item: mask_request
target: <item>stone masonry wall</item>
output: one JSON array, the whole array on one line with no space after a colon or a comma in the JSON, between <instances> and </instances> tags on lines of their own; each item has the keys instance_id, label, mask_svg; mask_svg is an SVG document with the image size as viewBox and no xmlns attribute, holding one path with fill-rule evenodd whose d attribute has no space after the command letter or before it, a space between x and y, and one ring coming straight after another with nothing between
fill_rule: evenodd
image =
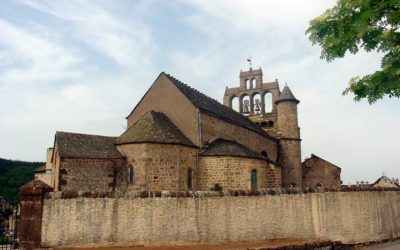
<instances>
[{"instance_id":1,"label":"stone masonry wall","mask_svg":"<svg viewBox=\"0 0 400 250\"><path fill-rule=\"evenodd\" d=\"M302 177L301 154L301 146L300 141L296 140L291 140L281 139L280 144L280 152L279 165L282 166L282 183L283 187L289 187L291 186L302 187Z\"/></svg>"},{"instance_id":2,"label":"stone masonry wall","mask_svg":"<svg viewBox=\"0 0 400 250\"><path fill-rule=\"evenodd\" d=\"M264 160L239 157L225 156L202 156L200 160L198 183L199 190L211 190L217 182L223 190L246 190L251 188L251 172L253 169L257 170L257 188L262 189L274 187L280 187L280 171L278 167L274 167Z\"/></svg>"},{"instance_id":3,"label":"stone masonry wall","mask_svg":"<svg viewBox=\"0 0 400 250\"><path fill-rule=\"evenodd\" d=\"M187 174L189 168L192 169L192 186L195 190L196 160L196 149L187 146L167 144L145 143L119 145L118 149L127 159L127 166L130 165L134 168L134 178L132 183L127 183L118 190L122 192L147 191L160 191L164 190L173 191L184 191L188 190L187 179L188 181ZM124 179L127 180L126 169L125 171Z\"/></svg>"},{"instance_id":4,"label":"stone masonry wall","mask_svg":"<svg viewBox=\"0 0 400 250\"><path fill-rule=\"evenodd\" d=\"M278 142L274 141L263 136L257 133L237 125L223 121L212 116L202 113L201 116L201 135L203 143L209 142L216 138L223 138L235 141L248 147L254 151L260 153L263 151L267 152L269 158L273 161L277 160L278 152Z\"/></svg>"},{"instance_id":5,"label":"stone masonry wall","mask_svg":"<svg viewBox=\"0 0 400 250\"><path fill-rule=\"evenodd\" d=\"M278 129L280 133L283 137L290 138L300 138L300 133L298 125L297 105L295 102L287 101L282 101L284 102L279 102L277 105L278 119L277 118L278 124Z\"/></svg>"},{"instance_id":6,"label":"stone masonry wall","mask_svg":"<svg viewBox=\"0 0 400 250\"><path fill-rule=\"evenodd\" d=\"M87 198L80 197L70 199L50 198L44 200L41 243L43 247L68 246L80 246L89 245L94 246L152 244L178 244L256 241L271 239L310 239L341 241L345 243L358 243L400 237L400 191L387 191L385 192L352 192L320 193L249 196L237 196L182 198L161 197L157 198Z\"/></svg>"},{"instance_id":7,"label":"stone masonry wall","mask_svg":"<svg viewBox=\"0 0 400 250\"><path fill-rule=\"evenodd\" d=\"M112 191L116 188L118 180L118 173L120 173L124 164L124 160L120 159L92 159L70 158L61 158L59 174L59 190L62 191Z\"/></svg>"},{"instance_id":8,"label":"stone masonry wall","mask_svg":"<svg viewBox=\"0 0 400 250\"><path fill-rule=\"evenodd\" d=\"M324 187L340 187L341 183L340 175L341 169L330 163L326 161L316 158L311 158L302 163L303 186L308 187L315 187L319 183Z\"/></svg>"}]
</instances>

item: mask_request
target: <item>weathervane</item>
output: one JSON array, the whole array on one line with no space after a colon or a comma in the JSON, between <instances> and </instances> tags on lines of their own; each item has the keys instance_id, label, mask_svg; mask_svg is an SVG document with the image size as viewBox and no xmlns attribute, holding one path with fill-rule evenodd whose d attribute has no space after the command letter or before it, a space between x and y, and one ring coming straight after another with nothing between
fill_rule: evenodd
<instances>
[{"instance_id":1,"label":"weathervane","mask_svg":"<svg viewBox=\"0 0 400 250\"><path fill-rule=\"evenodd\" d=\"M248 63L249 61L250 68L251 70L252 66L252 57L251 56L247 58Z\"/></svg>"}]
</instances>

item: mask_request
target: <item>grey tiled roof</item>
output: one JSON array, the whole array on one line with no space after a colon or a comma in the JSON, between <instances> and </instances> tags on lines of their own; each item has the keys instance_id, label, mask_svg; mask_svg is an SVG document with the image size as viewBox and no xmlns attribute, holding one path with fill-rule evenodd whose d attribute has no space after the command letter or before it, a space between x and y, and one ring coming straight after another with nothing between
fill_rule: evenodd
<instances>
[{"instance_id":1,"label":"grey tiled roof","mask_svg":"<svg viewBox=\"0 0 400 250\"><path fill-rule=\"evenodd\" d=\"M288 86L285 86L282 91L279 97L275 102L276 103L283 101L294 101L298 103L300 102L299 100L295 98L295 97L291 91Z\"/></svg>"},{"instance_id":2,"label":"grey tiled roof","mask_svg":"<svg viewBox=\"0 0 400 250\"><path fill-rule=\"evenodd\" d=\"M247 147L234 141L228 140L222 138L218 138L212 142L200 152L201 155L208 156L235 156L253 158L257 158L261 159L268 160L268 158L259 153L253 151Z\"/></svg>"},{"instance_id":3,"label":"grey tiled roof","mask_svg":"<svg viewBox=\"0 0 400 250\"><path fill-rule=\"evenodd\" d=\"M66 132L56 132L56 141L59 155L62 157L90 158L122 158L122 156L119 152L115 146L116 137L112 137L95 135L82 134Z\"/></svg>"},{"instance_id":4,"label":"grey tiled roof","mask_svg":"<svg viewBox=\"0 0 400 250\"><path fill-rule=\"evenodd\" d=\"M202 111L213 115L219 118L246 128L256 132L272 139L276 138L270 135L261 128L255 124L249 119L241 114L230 108L223 105L217 101L193 88L183 83L172 76L168 74L162 73L166 75L177 88L191 101L193 105Z\"/></svg>"},{"instance_id":5,"label":"grey tiled roof","mask_svg":"<svg viewBox=\"0 0 400 250\"><path fill-rule=\"evenodd\" d=\"M117 139L117 144L139 143L148 142L158 143L177 144L185 145L190 146L195 146L176 126L166 115L160 112L150 111L144 115L134 124L125 132Z\"/></svg>"}]
</instances>

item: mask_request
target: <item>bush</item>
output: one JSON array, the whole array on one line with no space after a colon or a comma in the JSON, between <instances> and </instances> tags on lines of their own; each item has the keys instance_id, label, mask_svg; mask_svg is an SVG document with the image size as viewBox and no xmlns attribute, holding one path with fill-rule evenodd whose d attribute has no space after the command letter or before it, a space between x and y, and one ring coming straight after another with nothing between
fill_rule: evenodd
<instances>
[{"instance_id":1,"label":"bush","mask_svg":"<svg viewBox=\"0 0 400 250\"><path fill-rule=\"evenodd\" d=\"M9 244L10 242L10 240L5 235L1 235L0 238L0 245Z\"/></svg>"}]
</instances>

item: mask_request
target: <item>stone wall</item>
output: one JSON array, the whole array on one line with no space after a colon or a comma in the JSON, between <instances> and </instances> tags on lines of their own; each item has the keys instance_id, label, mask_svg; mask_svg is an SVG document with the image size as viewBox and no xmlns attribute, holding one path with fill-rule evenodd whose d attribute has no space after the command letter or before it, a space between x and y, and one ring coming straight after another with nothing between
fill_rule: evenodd
<instances>
[{"instance_id":1,"label":"stone wall","mask_svg":"<svg viewBox=\"0 0 400 250\"><path fill-rule=\"evenodd\" d=\"M59 179L59 190L64 191L105 191L114 191L118 183L117 182L121 183L121 178L118 178L118 173L121 173L123 165L125 167L125 161L121 159L93 159L71 158L61 158L60 162Z\"/></svg>"},{"instance_id":2,"label":"stone wall","mask_svg":"<svg viewBox=\"0 0 400 250\"><path fill-rule=\"evenodd\" d=\"M278 142L271 139L265 137L255 132L240 126L218 119L213 116L202 113L201 116L201 134L203 145L211 141L216 138L223 138L235 141L248 147L254 151L260 153L264 151L268 154L269 158L273 161L277 160L278 152Z\"/></svg>"},{"instance_id":3,"label":"stone wall","mask_svg":"<svg viewBox=\"0 0 400 250\"><path fill-rule=\"evenodd\" d=\"M132 182L122 186L120 190L124 193L126 192L139 191L160 191L164 190L173 191L184 191L188 190L188 169L192 169L192 189L195 189L196 161L197 152L195 148L179 145L167 144L145 143L139 143L135 144L118 145L118 150L127 158L127 165L131 165L134 169L134 177ZM124 179L127 180L126 172L125 170Z\"/></svg>"},{"instance_id":4,"label":"stone wall","mask_svg":"<svg viewBox=\"0 0 400 250\"><path fill-rule=\"evenodd\" d=\"M312 157L302 163L303 186L308 187L315 187L319 184L322 187L340 187L341 183L340 175L341 173L341 169L333 164L326 161L317 157Z\"/></svg>"},{"instance_id":5,"label":"stone wall","mask_svg":"<svg viewBox=\"0 0 400 250\"><path fill-rule=\"evenodd\" d=\"M199 187L198 185L199 190L210 190L214 187L216 183L224 190L241 190L251 189L251 170L257 170L257 188L262 189L276 187L280 187L280 167L275 167L264 160L239 157L225 156L202 156L200 161L198 181Z\"/></svg>"},{"instance_id":6,"label":"stone wall","mask_svg":"<svg viewBox=\"0 0 400 250\"><path fill-rule=\"evenodd\" d=\"M99 246L113 245L203 243L256 241L271 239L311 239L341 241L345 243L358 243L400 237L400 191L388 191L386 192L347 192L300 194L292 195L288 194L276 195L181 198L162 197L158 198L87 198L80 197L68 199L50 198L44 200L41 243L43 247L66 246L82 246L86 245Z\"/></svg>"}]
</instances>

